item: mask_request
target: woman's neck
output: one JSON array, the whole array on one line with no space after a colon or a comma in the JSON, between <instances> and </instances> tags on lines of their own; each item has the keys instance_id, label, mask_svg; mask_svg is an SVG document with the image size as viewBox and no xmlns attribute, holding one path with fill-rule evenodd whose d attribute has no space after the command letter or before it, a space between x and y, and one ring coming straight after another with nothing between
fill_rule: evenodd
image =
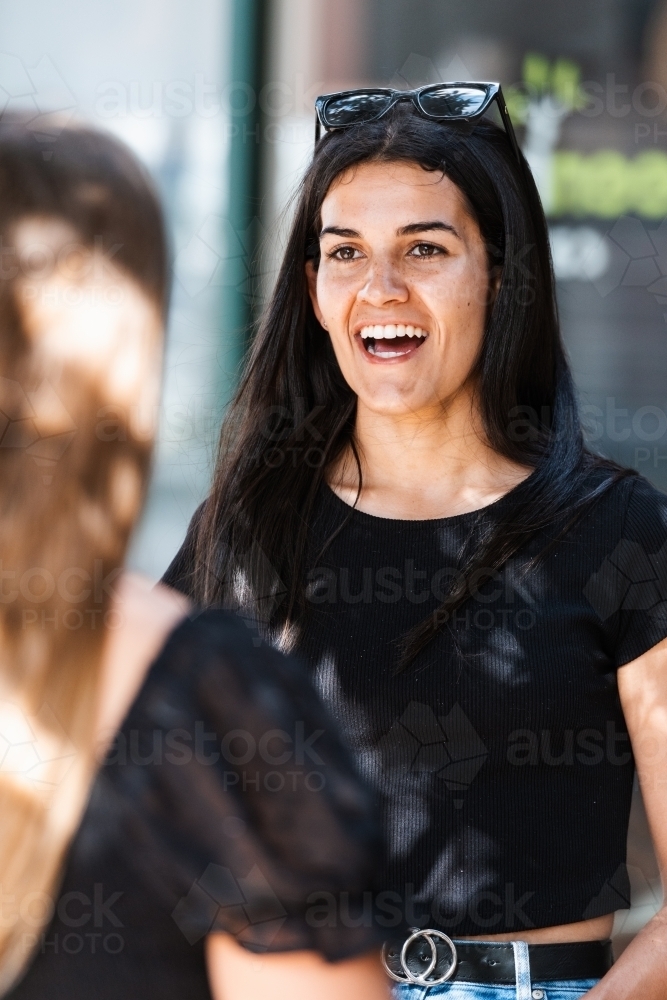
<instances>
[{"instance_id":1,"label":"woman's neck","mask_svg":"<svg viewBox=\"0 0 667 1000\"><path fill-rule=\"evenodd\" d=\"M355 430L355 440L362 465L362 491L356 506L364 512L390 518L418 520L450 516L478 509L494 502L528 476L532 470L513 462L494 451L487 442L473 394L463 393L445 408L440 406L416 413L394 415L371 410L359 400ZM354 504L358 488L358 471L350 448L329 478L330 485L341 499L350 504Z\"/></svg>"}]
</instances>

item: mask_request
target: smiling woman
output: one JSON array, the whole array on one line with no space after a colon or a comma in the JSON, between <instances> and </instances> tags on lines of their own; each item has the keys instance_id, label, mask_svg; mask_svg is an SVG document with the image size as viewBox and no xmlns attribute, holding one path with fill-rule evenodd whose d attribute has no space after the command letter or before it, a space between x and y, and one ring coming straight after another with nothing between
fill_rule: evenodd
<instances>
[{"instance_id":1,"label":"smiling woman","mask_svg":"<svg viewBox=\"0 0 667 1000\"><path fill-rule=\"evenodd\" d=\"M165 580L206 604L234 604L278 644L300 650L383 804L389 855L376 901L381 926L398 937L385 951L386 967L402 1000L429 995L469 998L581 997L660 997L667 965L667 916L661 914L612 969L608 938L616 906L629 895L624 855L635 755L659 854L667 866L667 801L658 792L654 743L667 740L667 501L645 481L586 451L557 318L546 227L533 179L505 133L488 122L433 121L400 102L376 120L332 131L320 141L306 175L278 283L225 423L214 484ZM402 920L420 932L400 936Z\"/></svg>"},{"instance_id":2,"label":"smiling woman","mask_svg":"<svg viewBox=\"0 0 667 1000\"><path fill-rule=\"evenodd\" d=\"M358 498L358 471L350 466L348 452L331 471L329 481L342 498L368 512L422 518L480 508L515 485L532 470L500 455L489 444L480 423L474 366L481 353L489 312L498 289L499 274L490 272L488 251L467 199L446 174L429 172L411 162L368 162L351 168L334 183L322 203L321 257L318 268L307 264L310 296L318 321L328 332L344 379L357 395L356 440L363 450L364 489ZM403 489L397 490L381 456L395 463L399 446L402 469L412 471ZM427 476L419 475L425 450L431 451ZM354 228L341 226L341 219L354 223Z\"/></svg>"},{"instance_id":3,"label":"smiling woman","mask_svg":"<svg viewBox=\"0 0 667 1000\"><path fill-rule=\"evenodd\" d=\"M429 366L432 376L438 369L429 364L433 351L442 350L447 330L464 322L471 329L461 360L467 374L480 347L489 299L489 277L485 245L457 187L444 175L430 177L416 164L370 164L359 166L334 184L321 207L324 226L319 235L323 258L317 272L310 264L309 275L314 310L320 323L329 330L339 364L348 383L360 394L351 371L346 370L345 342L349 334L354 345L353 355L379 364L412 358L427 341L431 350L420 352L419 364ZM416 219L436 208L450 221L409 222L395 229L397 218ZM421 392L430 391L437 406L448 395L446 388L420 379ZM327 221L342 216L357 220L361 230L343 228ZM456 379L458 372L449 370L448 380ZM440 241L425 242L434 233Z\"/></svg>"},{"instance_id":4,"label":"smiling woman","mask_svg":"<svg viewBox=\"0 0 667 1000\"><path fill-rule=\"evenodd\" d=\"M498 568L546 521L583 508L611 484L615 470L592 486L587 469L598 461L585 454L573 387L557 323L546 224L529 168L520 165L505 134L488 121L433 123L398 104L380 120L326 135L306 176L274 296L255 340L240 387L224 422L212 496L194 518L187 544L193 558L176 561L187 576L186 588L204 603L236 600L240 591L285 647L295 643L309 607L306 591L310 523L325 483L364 511L381 489L379 467L372 475L369 449L374 439L386 453L390 477L383 510L391 516L428 517L479 509L526 479L516 510L474 540L466 558L466 575L455 580L438 613L447 617L469 598L469 581ZM362 348L362 327L381 325L417 325L429 334L422 347L392 362ZM404 635L407 663L437 634L441 623L431 614ZM350 340L345 309L358 326ZM362 431L363 420L373 421L374 433ZM401 469L399 489L391 470Z\"/></svg>"}]
</instances>

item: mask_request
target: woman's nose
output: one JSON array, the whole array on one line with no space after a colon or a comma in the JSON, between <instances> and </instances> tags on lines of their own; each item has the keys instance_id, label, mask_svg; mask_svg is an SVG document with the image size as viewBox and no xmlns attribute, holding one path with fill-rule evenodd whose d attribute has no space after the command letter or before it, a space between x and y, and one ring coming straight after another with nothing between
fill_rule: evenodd
<instances>
[{"instance_id":1,"label":"woman's nose","mask_svg":"<svg viewBox=\"0 0 667 1000\"><path fill-rule=\"evenodd\" d=\"M393 302L406 302L409 296L409 290L399 269L389 262L378 262L371 265L367 280L359 293L359 300L376 307Z\"/></svg>"}]
</instances>

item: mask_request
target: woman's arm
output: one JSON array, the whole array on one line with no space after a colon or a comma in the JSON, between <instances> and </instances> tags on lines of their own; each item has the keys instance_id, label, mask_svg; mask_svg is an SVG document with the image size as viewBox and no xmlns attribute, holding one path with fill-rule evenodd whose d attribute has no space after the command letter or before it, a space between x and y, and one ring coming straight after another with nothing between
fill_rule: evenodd
<instances>
[{"instance_id":1,"label":"woman's arm","mask_svg":"<svg viewBox=\"0 0 667 1000\"><path fill-rule=\"evenodd\" d=\"M318 1000L390 1000L388 978L381 968L379 953L375 952L335 963L329 963L316 953L306 951L275 953L256 955L241 946L228 934L216 933L207 937L206 948L208 974L214 1000Z\"/></svg>"},{"instance_id":2,"label":"woman's arm","mask_svg":"<svg viewBox=\"0 0 667 1000\"><path fill-rule=\"evenodd\" d=\"M637 770L660 872L667 872L667 638L636 659L618 670L618 689L636 761ZM587 996L594 1000L662 1000L667 994L667 905L661 909L631 943L607 975Z\"/></svg>"}]
</instances>

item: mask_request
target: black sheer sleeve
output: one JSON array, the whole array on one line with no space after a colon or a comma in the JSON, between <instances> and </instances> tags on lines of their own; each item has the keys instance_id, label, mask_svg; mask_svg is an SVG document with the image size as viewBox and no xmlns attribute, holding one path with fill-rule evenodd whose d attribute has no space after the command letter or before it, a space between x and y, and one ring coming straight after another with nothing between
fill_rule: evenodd
<instances>
[{"instance_id":1,"label":"black sheer sleeve","mask_svg":"<svg viewBox=\"0 0 667 1000\"><path fill-rule=\"evenodd\" d=\"M124 825L143 879L162 897L187 940L194 944L210 932L224 929L253 951L314 949L333 960L362 952L381 942L372 914L374 873L384 851L373 802L300 664L260 644L243 622L228 613L210 610L184 622L174 631L153 667L110 752L101 777L111 792L126 803Z\"/></svg>"}]
</instances>

